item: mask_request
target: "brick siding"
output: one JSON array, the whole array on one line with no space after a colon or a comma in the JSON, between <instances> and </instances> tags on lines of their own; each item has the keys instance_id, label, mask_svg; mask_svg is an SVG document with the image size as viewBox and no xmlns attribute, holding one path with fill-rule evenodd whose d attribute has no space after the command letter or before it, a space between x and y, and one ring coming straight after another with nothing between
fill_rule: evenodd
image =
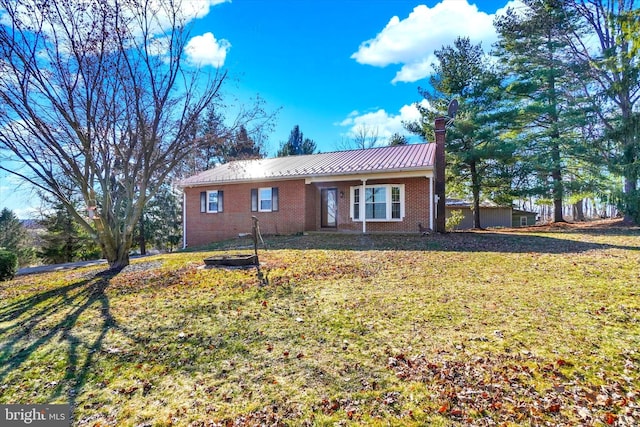
<instances>
[{"instance_id":1,"label":"brick siding","mask_svg":"<svg viewBox=\"0 0 640 427\"><path fill-rule=\"evenodd\" d=\"M186 244L191 247L205 245L210 243L235 237L240 233L250 233L252 226L251 216L255 215L259 219L260 229L263 234L292 234L308 231L321 230L321 202L320 191L324 188L336 188L338 192L338 208L337 227L337 231L357 232L362 230L362 222L352 221L350 217L350 187L361 185L361 181L315 183L306 185L304 180L289 180L287 181L270 181L188 188L184 190L186 197ZM405 184L405 216L403 221L385 222L366 222L367 232L384 232L407 233L418 232L418 222L422 223L425 227L429 225L429 214L430 186L429 179L423 177L386 180L368 180L366 185L387 184ZM279 207L278 212L251 212L251 188L278 187ZM200 192L224 190L224 211L219 213L200 213Z\"/></svg>"}]
</instances>

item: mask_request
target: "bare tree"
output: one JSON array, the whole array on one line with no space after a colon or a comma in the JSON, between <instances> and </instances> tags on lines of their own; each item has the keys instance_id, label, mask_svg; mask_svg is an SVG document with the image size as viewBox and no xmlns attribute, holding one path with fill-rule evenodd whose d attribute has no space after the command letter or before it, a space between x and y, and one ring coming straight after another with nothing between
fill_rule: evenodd
<instances>
[{"instance_id":1,"label":"bare tree","mask_svg":"<svg viewBox=\"0 0 640 427\"><path fill-rule=\"evenodd\" d=\"M337 148L340 150L365 149L376 147L379 137L379 132L377 127L372 127L365 124L359 124L350 131L351 138L343 138L341 141L337 143Z\"/></svg>"},{"instance_id":2,"label":"bare tree","mask_svg":"<svg viewBox=\"0 0 640 427\"><path fill-rule=\"evenodd\" d=\"M0 0L0 8L3 12L0 25L0 149L13 161L4 163L1 168L20 177L57 198L99 244L112 269L119 269L128 265L133 233L145 204L156 192L172 169L181 162L193 147L190 136L201 112L218 99L226 74L219 71L204 75L202 70L185 64L185 49L188 38L187 17L183 15L181 1L161 0L151 2L143 0L76 0L72 1ZM87 207L75 208L63 184L70 179Z\"/></svg>"},{"instance_id":3,"label":"bare tree","mask_svg":"<svg viewBox=\"0 0 640 427\"><path fill-rule=\"evenodd\" d=\"M371 148L375 147L378 140L378 127L373 128L363 124L362 124L354 129L355 136L354 134L353 141L355 146L360 149L364 149Z\"/></svg>"}]
</instances>

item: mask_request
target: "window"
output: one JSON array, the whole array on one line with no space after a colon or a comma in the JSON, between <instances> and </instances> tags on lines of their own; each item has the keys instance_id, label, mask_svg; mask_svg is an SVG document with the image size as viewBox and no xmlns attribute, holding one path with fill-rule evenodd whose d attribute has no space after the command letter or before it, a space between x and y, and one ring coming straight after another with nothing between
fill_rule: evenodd
<instances>
[{"instance_id":1,"label":"window","mask_svg":"<svg viewBox=\"0 0 640 427\"><path fill-rule=\"evenodd\" d=\"M365 219L387 219L387 187L371 187L365 189Z\"/></svg>"},{"instance_id":2,"label":"window","mask_svg":"<svg viewBox=\"0 0 640 427\"><path fill-rule=\"evenodd\" d=\"M214 213L223 212L223 191L219 190L214 191L200 192L200 211L204 213Z\"/></svg>"},{"instance_id":3,"label":"window","mask_svg":"<svg viewBox=\"0 0 640 427\"><path fill-rule=\"evenodd\" d=\"M528 225L527 216L521 216L520 219L520 226L526 226Z\"/></svg>"},{"instance_id":4,"label":"window","mask_svg":"<svg viewBox=\"0 0 640 427\"><path fill-rule=\"evenodd\" d=\"M259 188L259 211L264 212L270 212L272 209L272 188Z\"/></svg>"},{"instance_id":5,"label":"window","mask_svg":"<svg viewBox=\"0 0 640 427\"><path fill-rule=\"evenodd\" d=\"M365 192L364 203L365 219L368 221L400 221L404 216L404 185L376 185L374 186L365 186ZM362 190L361 186L351 187L351 217L356 221L361 221L361 207L362 199L361 194Z\"/></svg>"},{"instance_id":6,"label":"window","mask_svg":"<svg viewBox=\"0 0 640 427\"><path fill-rule=\"evenodd\" d=\"M391 187L391 219L401 219L401 209L400 192L400 188L396 186Z\"/></svg>"},{"instance_id":7,"label":"window","mask_svg":"<svg viewBox=\"0 0 640 427\"><path fill-rule=\"evenodd\" d=\"M277 187L270 187L266 188L257 188L251 189L251 210L259 212L271 212L278 211L279 207L279 193Z\"/></svg>"},{"instance_id":8,"label":"window","mask_svg":"<svg viewBox=\"0 0 640 427\"><path fill-rule=\"evenodd\" d=\"M352 192L353 208L352 217L355 221L360 219L360 188L352 188Z\"/></svg>"}]
</instances>

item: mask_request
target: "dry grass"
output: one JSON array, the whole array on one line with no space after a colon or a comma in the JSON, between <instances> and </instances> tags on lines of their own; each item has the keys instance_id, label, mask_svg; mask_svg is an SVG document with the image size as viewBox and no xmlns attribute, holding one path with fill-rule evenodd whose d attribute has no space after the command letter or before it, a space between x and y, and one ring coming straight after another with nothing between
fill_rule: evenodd
<instances>
[{"instance_id":1,"label":"dry grass","mask_svg":"<svg viewBox=\"0 0 640 427\"><path fill-rule=\"evenodd\" d=\"M453 234L423 238L415 236L312 235L267 238L269 248L259 253L269 284L261 287L254 270L199 269L205 256L233 250L239 242L228 242L205 252L190 252L141 259L115 277L97 267L20 277L0 285L0 403L72 403L75 425L376 425L630 425L639 424L640 344L640 230L606 222L584 227L570 226Z\"/></svg>"}]
</instances>

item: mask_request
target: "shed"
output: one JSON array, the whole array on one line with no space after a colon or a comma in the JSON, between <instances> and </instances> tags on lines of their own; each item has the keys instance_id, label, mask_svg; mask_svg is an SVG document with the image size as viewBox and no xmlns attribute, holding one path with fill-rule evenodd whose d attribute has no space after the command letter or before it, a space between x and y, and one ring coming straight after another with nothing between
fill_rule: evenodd
<instances>
[{"instance_id":1,"label":"shed","mask_svg":"<svg viewBox=\"0 0 640 427\"><path fill-rule=\"evenodd\" d=\"M480 223L483 228L494 227L512 227L512 208L509 206L502 206L490 201L482 201L480 204ZM453 210L459 210L464 214L464 219L454 228L458 230L470 229L473 228L473 203L467 200L455 199L447 199L446 204L446 217L449 218Z\"/></svg>"},{"instance_id":2,"label":"shed","mask_svg":"<svg viewBox=\"0 0 640 427\"><path fill-rule=\"evenodd\" d=\"M524 211L526 210L512 209L512 227L522 227L535 225L538 215L536 212Z\"/></svg>"}]
</instances>

